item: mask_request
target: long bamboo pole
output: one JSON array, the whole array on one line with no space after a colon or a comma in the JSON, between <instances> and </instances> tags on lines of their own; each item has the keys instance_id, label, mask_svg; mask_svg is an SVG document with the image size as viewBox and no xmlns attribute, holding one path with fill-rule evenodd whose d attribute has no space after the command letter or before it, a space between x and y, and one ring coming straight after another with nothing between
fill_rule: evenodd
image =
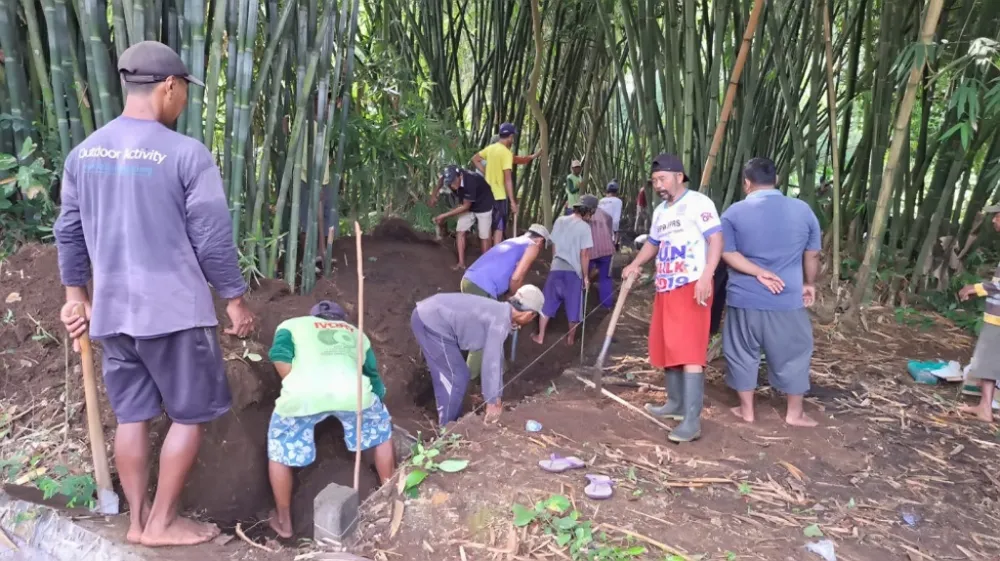
<instances>
[{"instance_id":1,"label":"long bamboo pole","mask_svg":"<svg viewBox=\"0 0 1000 561\"><path fill-rule=\"evenodd\" d=\"M906 137L905 131L908 126L916 95L917 86L920 81L931 43L937 27L943 5L943 0L931 0L928 5L919 40L924 50L916 58L918 62L911 68L905 91L893 129L888 161L883 173L880 189L862 265L857 273L856 284L845 319L853 319L870 286L872 275L878 262L882 237L885 229L895 176Z\"/></svg>"},{"instance_id":2,"label":"long bamboo pole","mask_svg":"<svg viewBox=\"0 0 1000 561\"><path fill-rule=\"evenodd\" d=\"M750 45L754 35L765 0L755 0L748 22L728 86L721 116L716 128L709 154L703 171L700 186L703 193L709 194L709 183L715 162L719 153L727 124L734 105L735 97L740 78L749 52Z\"/></svg>"},{"instance_id":3,"label":"long bamboo pole","mask_svg":"<svg viewBox=\"0 0 1000 561\"><path fill-rule=\"evenodd\" d=\"M363 367L365 360L364 337L364 285L362 244L361 240L362 234L360 225L356 220L354 226L356 242L356 254L358 285L358 295L357 306L358 312L357 363L358 367L357 384L356 448L354 472L354 489L359 492L360 486L361 446L360 446L362 431L362 395Z\"/></svg>"},{"instance_id":4,"label":"long bamboo pole","mask_svg":"<svg viewBox=\"0 0 1000 561\"><path fill-rule=\"evenodd\" d=\"M832 273L831 286L836 287L840 278L840 245L841 241L840 198L841 179L840 174L840 158L837 139L837 128L838 124L836 91L833 75L833 60L831 40L831 27L828 0L822 0L820 8L823 13L828 101L830 133L829 145L832 153L833 181L832 206L833 213L832 222L833 249L832 254Z\"/></svg>"}]
</instances>

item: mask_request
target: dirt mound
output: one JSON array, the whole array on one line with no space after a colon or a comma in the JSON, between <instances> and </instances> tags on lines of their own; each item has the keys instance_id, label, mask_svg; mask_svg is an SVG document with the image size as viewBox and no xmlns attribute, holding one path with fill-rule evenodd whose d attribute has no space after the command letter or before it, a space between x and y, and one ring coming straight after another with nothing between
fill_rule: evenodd
<instances>
[{"instance_id":1,"label":"dirt mound","mask_svg":"<svg viewBox=\"0 0 1000 561\"><path fill-rule=\"evenodd\" d=\"M389 218L380 223L373 231L372 235L377 238L405 242L425 242L436 243L429 235L415 231L405 220L398 218Z\"/></svg>"},{"instance_id":2,"label":"dirt mound","mask_svg":"<svg viewBox=\"0 0 1000 561\"><path fill-rule=\"evenodd\" d=\"M281 385L266 357L275 329L285 319L306 314L318 299L338 301L357 323L357 280L354 238L337 240L333 251L339 262L329 278L320 279L312 295L293 295L282 280L264 280L247 298L260 320L260 328L249 341L221 335L233 399L233 411L206 428L203 446L184 495L185 504L203 511L210 517L224 521L264 516L272 503L267 477L266 428ZM365 289L366 299L364 329L372 341L387 390L386 403L396 424L412 432L431 430L436 422L431 382L409 327L409 316L416 302L440 291L456 291L462 274L451 269L455 262L454 250L412 230L405 222L392 218L363 238ZM0 312L0 398L8 400L31 399L45 388L62 388L65 372L62 328L57 315L64 298L54 246L30 245L11 258L0 272L5 298L14 291L19 297ZM311 528L312 497L332 481L351 485L353 462L342 441L342 429L336 420L320 425L316 433L319 456L313 465L298 472L294 505L300 532ZM508 403L545 389L577 355L575 350L560 343L547 353L524 335L518 345L517 363L509 371L505 399ZM168 425L164 418L153 424L154 443L162 440ZM553 324L549 341L554 342L566 331L564 319ZM103 420L110 437L115 421L105 400ZM363 476L364 495L375 487L377 477L366 471ZM222 326L228 323L222 301L216 307ZM541 285L545 278L539 269L530 281ZM73 422L79 428L86 423L81 410ZM513 377L531 364L531 368L513 381ZM69 389L82 397L78 387ZM253 354L264 358L255 363Z\"/></svg>"}]
</instances>

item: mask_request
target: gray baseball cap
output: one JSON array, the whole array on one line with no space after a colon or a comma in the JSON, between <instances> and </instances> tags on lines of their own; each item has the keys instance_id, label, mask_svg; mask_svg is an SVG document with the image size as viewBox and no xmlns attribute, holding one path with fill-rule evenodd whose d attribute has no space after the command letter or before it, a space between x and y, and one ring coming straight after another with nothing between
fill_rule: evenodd
<instances>
[{"instance_id":1,"label":"gray baseball cap","mask_svg":"<svg viewBox=\"0 0 1000 561\"><path fill-rule=\"evenodd\" d=\"M592 195L588 194L581 196L579 201L574 206L574 208L580 208L592 211L596 210L598 208L599 202L597 198Z\"/></svg>"},{"instance_id":2,"label":"gray baseball cap","mask_svg":"<svg viewBox=\"0 0 1000 561\"><path fill-rule=\"evenodd\" d=\"M161 82L172 76L182 78L192 84L205 87L204 82L190 74L188 69L178 54L168 46L156 41L143 41L130 47L123 52L118 62L118 70L123 80L128 83L139 84L149 84Z\"/></svg>"},{"instance_id":3,"label":"gray baseball cap","mask_svg":"<svg viewBox=\"0 0 1000 561\"><path fill-rule=\"evenodd\" d=\"M996 213L1000 212L1000 204L998 204L994 205L988 206L983 209L983 213Z\"/></svg>"},{"instance_id":4,"label":"gray baseball cap","mask_svg":"<svg viewBox=\"0 0 1000 561\"><path fill-rule=\"evenodd\" d=\"M541 313L545 299L543 293L538 287L529 284L523 286L517 290L511 300L515 308L521 311L529 311L537 313Z\"/></svg>"}]
</instances>

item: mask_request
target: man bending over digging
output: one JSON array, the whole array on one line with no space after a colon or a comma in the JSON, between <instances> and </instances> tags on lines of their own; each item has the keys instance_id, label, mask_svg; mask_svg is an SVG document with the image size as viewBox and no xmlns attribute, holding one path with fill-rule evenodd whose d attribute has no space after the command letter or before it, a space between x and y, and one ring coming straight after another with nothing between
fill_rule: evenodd
<instances>
[{"instance_id":1,"label":"man bending over digging","mask_svg":"<svg viewBox=\"0 0 1000 561\"><path fill-rule=\"evenodd\" d=\"M496 420L502 412L501 398L503 385L504 343L511 331L532 322L544 304L542 292L534 285L524 285L507 301L499 302L486 297L459 293L440 293L418 302L411 316L411 327L430 371L439 419L439 425L443 426L459 418L470 377L469 369L462 355L462 351L482 351L482 388L486 406L486 422Z\"/></svg>"},{"instance_id":2,"label":"man bending over digging","mask_svg":"<svg viewBox=\"0 0 1000 561\"><path fill-rule=\"evenodd\" d=\"M368 337L346 321L346 314L340 306L330 301L321 301L310 310L310 315L287 320L278 326L269 356L282 380L282 389L270 422L268 437L269 474L276 506L269 525L283 538L292 537L291 503L293 484L293 468L309 466L316 458L314 431L316 424L332 416L341 421L348 450L356 453L359 443L356 425L357 413L358 337L362 338L366 354L362 382L362 424L360 443L362 451L373 450L372 458L381 481L385 482L391 477L395 468L391 418L382 401L386 390L379 376L375 356Z\"/></svg>"},{"instance_id":3,"label":"man bending over digging","mask_svg":"<svg viewBox=\"0 0 1000 561\"><path fill-rule=\"evenodd\" d=\"M201 426L222 416L230 409L231 398L217 331L218 323L209 282L219 298L228 300L227 313L234 326L225 332L245 338L253 329L254 317L242 299L247 287L240 272L222 176L210 152L198 141L169 129L186 106L188 83L205 86L188 72L179 55L162 43L147 41L130 46L119 59L118 68L127 96L123 114L89 136L67 156L64 165L61 212L54 229L66 299L60 318L75 341L89 328L91 337L103 343L102 370L109 401L118 421L114 442L114 459L131 515L126 540L148 546L193 545L211 540L220 533L218 527L179 516L181 490L201 446ZM149 503L150 451L149 422L165 411L172 422L161 447L155 498ZM93 305L86 285L93 279Z\"/></svg>"}]
</instances>

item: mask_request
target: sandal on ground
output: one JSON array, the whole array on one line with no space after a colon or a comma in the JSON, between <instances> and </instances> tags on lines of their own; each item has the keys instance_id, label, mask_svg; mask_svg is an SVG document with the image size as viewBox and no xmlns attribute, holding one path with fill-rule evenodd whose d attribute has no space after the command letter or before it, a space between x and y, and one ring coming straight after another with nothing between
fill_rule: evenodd
<instances>
[{"instance_id":1,"label":"sandal on ground","mask_svg":"<svg viewBox=\"0 0 1000 561\"><path fill-rule=\"evenodd\" d=\"M589 483L584 490L585 495L590 499L599 500L604 500L610 498L613 493L613 487L614 483L609 476L587 474L586 477Z\"/></svg>"},{"instance_id":2,"label":"sandal on ground","mask_svg":"<svg viewBox=\"0 0 1000 561\"><path fill-rule=\"evenodd\" d=\"M585 463L581 459L572 456L564 458L556 454L551 454L549 460L542 460L538 462L539 467L545 471L552 473L561 473L573 469L579 469L585 467Z\"/></svg>"}]
</instances>

